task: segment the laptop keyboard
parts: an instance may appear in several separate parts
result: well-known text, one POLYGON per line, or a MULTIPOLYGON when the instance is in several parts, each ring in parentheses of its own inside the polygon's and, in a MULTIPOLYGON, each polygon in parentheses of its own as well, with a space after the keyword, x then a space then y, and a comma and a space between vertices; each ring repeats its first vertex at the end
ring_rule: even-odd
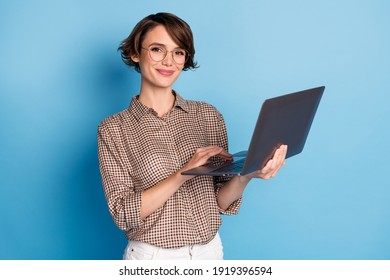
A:
POLYGON ((217 169, 215 171, 221 172, 234 173, 239 173, 242 171, 245 161, 245 159, 240 159, 242 160, 235 161, 230 164, 217 169))

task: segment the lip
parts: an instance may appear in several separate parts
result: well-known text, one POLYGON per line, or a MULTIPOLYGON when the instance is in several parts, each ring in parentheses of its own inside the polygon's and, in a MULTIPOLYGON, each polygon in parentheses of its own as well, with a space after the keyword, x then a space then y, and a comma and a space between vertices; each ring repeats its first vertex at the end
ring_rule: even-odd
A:
POLYGON ((156 69, 157 72, 162 75, 168 77, 173 75, 175 71, 171 70, 163 69, 156 69))

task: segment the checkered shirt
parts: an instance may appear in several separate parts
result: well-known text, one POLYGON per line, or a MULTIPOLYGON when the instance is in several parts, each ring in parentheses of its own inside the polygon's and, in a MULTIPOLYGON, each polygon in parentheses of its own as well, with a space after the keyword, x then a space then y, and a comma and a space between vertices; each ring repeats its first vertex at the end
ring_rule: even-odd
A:
MULTIPOLYGON (((143 191, 156 185, 185 165, 190 159, 198 148, 211 145, 221 146, 227 151, 228 147, 226 128, 222 115, 212 106, 204 102, 185 100, 177 93, 174 107, 164 118, 160 118, 154 110, 145 106, 138 100, 138 96, 134 96, 128 109, 107 118, 100 123, 98 129, 98 150, 100 169, 103 186, 110 213, 117 226, 126 232, 126 237, 131 240, 136 240, 165 248, 175 248, 187 245, 208 243, 216 234, 221 224, 220 214, 236 214, 241 204, 241 199, 236 201, 225 211, 219 208, 216 201, 216 197, 220 187, 232 177, 220 177, 198 176, 186 182, 159 208, 145 219, 140 218, 141 199, 143 191)), ((218 157, 213 157, 212 161, 218 161, 218 157)))

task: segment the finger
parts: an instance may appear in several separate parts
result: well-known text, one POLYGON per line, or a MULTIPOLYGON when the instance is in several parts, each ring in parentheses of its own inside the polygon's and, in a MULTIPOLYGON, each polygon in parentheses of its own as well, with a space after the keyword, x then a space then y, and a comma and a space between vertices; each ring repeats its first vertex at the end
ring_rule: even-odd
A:
POLYGON ((226 151, 226 150, 221 147, 215 146, 210 146, 214 149, 211 150, 215 152, 214 156, 217 156, 225 158, 232 158, 232 155, 226 151))
POLYGON ((259 170, 258 173, 258 177, 263 179, 266 180, 270 179, 272 174, 269 169, 267 170, 262 169, 264 170, 259 170))
POLYGON ((275 177, 281 168, 282 166, 282 164, 280 165, 272 171, 271 177, 275 177))
POLYGON ((268 161, 266 165, 263 169, 262 171, 265 173, 273 173, 273 171, 277 168, 280 156, 280 149, 278 148, 275 152, 272 158, 268 161))
POLYGON ((220 153, 216 155, 222 158, 224 158, 228 160, 230 160, 234 157, 232 155, 223 149, 221 148, 222 149, 220 153))
POLYGON ((218 156, 222 158, 228 159, 232 159, 232 155, 226 151, 222 148, 217 146, 206 146, 208 147, 204 147, 197 150, 197 153, 201 156, 208 156, 209 158, 213 156, 218 156))
POLYGON ((287 152, 287 146, 285 145, 281 145, 277 150, 275 153, 273 160, 273 168, 275 169, 279 169, 282 165, 285 160, 285 159, 287 152))
POLYGON ((268 179, 275 176, 280 168, 281 166, 281 160, 280 155, 281 151, 278 149, 275 153, 273 158, 268 161, 267 163, 260 171, 261 176, 260 177, 264 179, 268 179))
POLYGON ((287 145, 283 145, 281 146, 282 150, 281 156, 283 159, 284 162, 285 160, 287 155, 288 147, 287 145))
POLYGON ((272 159, 267 162, 267 163, 263 168, 258 171, 258 175, 259 174, 261 178, 263 178, 269 175, 273 169, 274 160, 272 159))
POLYGON ((215 150, 215 147, 213 146, 206 146, 208 147, 204 147, 197 149, 193 157, 196 158, 202 158, 206 156, 207 158, 208 156, 209 155, 211 151, 215 150))
POLYGON ((287 152, 287 145, 282 145, 280 148, 273 164, 273 172, 271 176, 274 177, 285 164, 286 162, 285 160, 287 152))
POLYGON ((220 156, 226 159, 232 159, 230 158, 228 153, 222 153, 225 151, 221 148, 216 146, 210 146, 198 149, 193 157, 193 162, 196 166, 200 166, 207 163, 210 158, 214 156, 220 156))
POLYGON ((201 156, 206 156, 210 157, 218 154, 222 152, 222 148, 215 146, 207 146, 209 147, 205 147, 200 153, 201 156))

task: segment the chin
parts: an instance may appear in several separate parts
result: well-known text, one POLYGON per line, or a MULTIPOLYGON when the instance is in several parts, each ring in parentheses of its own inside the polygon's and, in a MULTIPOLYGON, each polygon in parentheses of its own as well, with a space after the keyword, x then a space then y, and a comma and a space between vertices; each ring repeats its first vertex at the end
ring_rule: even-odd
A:
POLYGON ((161 81, 155 84, 157 85, 164 88, 172 87, 174 83, 177 79, 177 78, 173 79, 169 79, 169 82, 168 80, 162 81, 161 81))

